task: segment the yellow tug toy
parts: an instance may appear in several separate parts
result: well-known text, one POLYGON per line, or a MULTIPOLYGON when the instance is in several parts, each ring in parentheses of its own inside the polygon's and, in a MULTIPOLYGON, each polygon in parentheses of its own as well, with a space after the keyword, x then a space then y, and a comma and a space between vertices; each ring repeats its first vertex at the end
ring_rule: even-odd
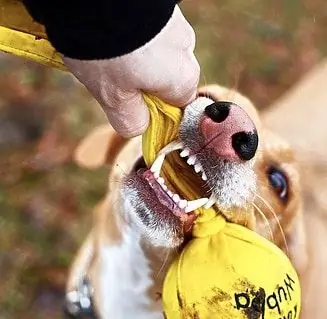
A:
MULTIPOLYGON (((296 319, 300 317, 301 303, 300 283, 297 274, 287 256, 276 246, 252 231, 242 226, 228 222, 215 207, 208 209, 201 208, 196 211, 198 217, 192 231, 193 237, 169 268, 164 284, 163 295, 164 316, 169 319, 213 319, 217 318, 228 319, 296 319)), ((43 31, 29 19, 23 7, 18 4, 11 9, 13 14, 5 17, 0 16, 0 50, 33 60, 46 65, 64 70, 64 65, 60 57, 50 45, 43 31)), ((166 145, 178 137, 178 129, 182 114, 182 110, 164 103, 155 97, 144 95, 150 111, 151 119, 149 127, 143 136, 143 154, 148 167, 154 161, 159 151, 166 145)), ((165 161, 162 172, 164 178, 186 199, 197 198, 196 191, 188 181, 187 176, 182 178, 172 169, 183 164, 178 156, 172 156, 165 161)))

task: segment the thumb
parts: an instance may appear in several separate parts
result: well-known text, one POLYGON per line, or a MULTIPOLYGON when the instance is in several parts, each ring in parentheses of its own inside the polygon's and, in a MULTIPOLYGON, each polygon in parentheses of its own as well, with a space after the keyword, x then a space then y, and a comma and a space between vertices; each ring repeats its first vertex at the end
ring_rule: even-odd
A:
POLYGON ((146 129, 148 125, 149 121, 149 113, 148 108, 143 98, 143 97, 140 91, 132 93, 127 93, 122 97, 112 103, 111 102, 111 106, 102 105, 105 112, 110 123, 117 132, 124 137, 129 138, 137 136, 142 134, 146 129))

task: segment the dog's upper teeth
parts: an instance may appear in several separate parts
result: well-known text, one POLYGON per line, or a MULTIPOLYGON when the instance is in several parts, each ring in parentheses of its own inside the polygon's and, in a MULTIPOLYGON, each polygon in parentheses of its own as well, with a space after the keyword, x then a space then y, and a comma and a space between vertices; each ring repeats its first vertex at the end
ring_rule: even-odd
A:
POLYGON ((213 206, 217 201, 217 200, 213 194, 212 194, 207 202, 204 206, 205 209, 207 209, 213 206))
POLYGON ((162 177, 158 177, 157 179, 160 185, 164 185, 164 179, 162 177))
POLYGON ((169 190, 168 189, 167 194, 171 197, 173 197, 174 194, 169 190))
POLYGON ((204 171, 202 174, 202 179, 205 181, 207 181, 207 177, 204 171))
POLYGON ((208 198, 201 198, 196 200, 190 201, 189 202, 188 200, 187 205, 185 209, 185 212, 188 213, 197 209, 206 204, 208 200, 208 198))
POLYGON ((194 166, 194 169, 196 173, 198 173, 203 170, 201 164, 200 163, 196 163, 194 166))
POLYGON ((194 155, 192 155, 188 158, 187 163, 190 165, 194 165, 196 161, 196 156, 194 155))
POLYGON ((181 157, 184 157, 189 156, 190 152, 190 149, 186 147, 186 148, 183 149, 183 150, 180 154, 181 157))

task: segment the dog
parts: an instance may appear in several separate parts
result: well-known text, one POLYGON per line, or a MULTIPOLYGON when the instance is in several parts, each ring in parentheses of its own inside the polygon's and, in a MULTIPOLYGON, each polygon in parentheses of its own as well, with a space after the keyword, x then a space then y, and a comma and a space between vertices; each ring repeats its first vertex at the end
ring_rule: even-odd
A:
MULTIPOLYGON (((200 89, 198 99, 185 109, 179 132, 181 143, 173 145, 165 155, 172 151, 179 152, 192 169, 202 189, 209 185, 211 194, 191 203, 175 195, 167 182, 160 178, 160 163, 153 169, 147 168, 142 157, 141 138, 125 139, 119 136, 107 125, 98 127, 85 138, 76 150, 75 159, 79 166, 91 169, 107 164, 109 171, 109 185, 107 194, 94 210, 94 223, 91 231, 79 251, 71 269, 67 286, 66 311, 71 317, 152 319, 163 318, 161 295, 163 282, 167 268, 186 238, 185 225, 193 224, 194 216, 186 212, 203 205, 217 205, 229 220, 246 226, 273 242, 289 256, 303 283, 303 300, 311 299, 307 295, 309 260, 307 235, 301 192, 299 168, 294 150, 285 140, 272 131, 261 120, 258 112, 251 101, 236 91, 217 85, 210 85, 200 89), (153 179, 167 192, 178 207, 179 214, 174 214, 159 201, 160 194, 156 192, 154 197, 149 186, 153 179), (235 135, 240 136, 238 147, 233 141, 235 135), (230 214, 231 207, 237 208, 237 213, 230 214), (211 134, 214 130, 219 131, 218 137, 211 134), (144 172, 152 172, 148 177, 144 172), (145 184, 145 174, 148 179, 145 184)), ((324 318, 311 316, 304 306, 302 318, 324 318)), ((314 308, 314 300, 308 306, 314 308)))

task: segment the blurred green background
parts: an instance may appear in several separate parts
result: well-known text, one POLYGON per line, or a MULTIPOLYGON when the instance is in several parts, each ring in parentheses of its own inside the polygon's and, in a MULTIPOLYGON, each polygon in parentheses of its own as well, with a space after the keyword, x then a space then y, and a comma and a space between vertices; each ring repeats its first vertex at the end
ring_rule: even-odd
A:
MULTIPOLYGON (((81 85, 69 75, 4 54, 0 54, 0 275, 0 318, 60 318, 63 293, 67 269, 75 252, 90 227, 92 208, 106 192, 107 177, 105 168, 94 171, 87 171, 77 167, 72 160, 72 153, 79 140, 95 126, 106 121, 101 110, 81 85)), ((277 0, 273 1, 257 0, 228 0, 223 1, 205 0, 184 0, 182 4, 183 12, 195 29, 197 36, 196 53, 202 69, 201 83, 220 83, 237 89, 248 96, 261 108, 266 107, 294 84, 297 80, 327 54, 327 2, 320 0, 277 0)))

